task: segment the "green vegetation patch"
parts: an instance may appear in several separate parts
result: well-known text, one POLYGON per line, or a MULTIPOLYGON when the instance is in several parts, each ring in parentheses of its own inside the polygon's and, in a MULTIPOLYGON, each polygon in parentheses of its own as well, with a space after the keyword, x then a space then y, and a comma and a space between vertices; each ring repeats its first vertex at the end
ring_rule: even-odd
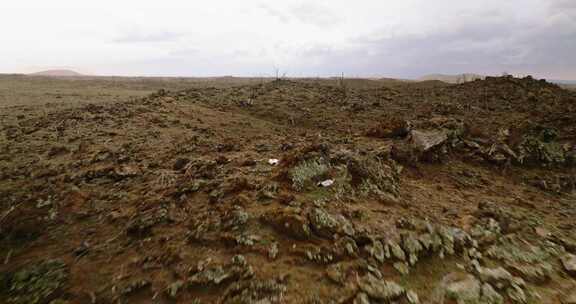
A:
POLYGON ((13 273, 4 273, 0 274, 0 289, 1 293, 6 294, 8 303, 23 304, 37 304, 48 303, 49 301, 58 297, 68 279, 68 270, 66 264, 59 260, 48 260, 33 265, 24 267, 13 273))
POLYGON ((302 191, 311 187, 315 185, 319 181, 326 177, 330 169, 330 165, 325 161, 321 157, 316 159, 306 160, 301 162, 295 167, 290 171, 290 178, 291 178, 293 187, 298 191, 302 191))

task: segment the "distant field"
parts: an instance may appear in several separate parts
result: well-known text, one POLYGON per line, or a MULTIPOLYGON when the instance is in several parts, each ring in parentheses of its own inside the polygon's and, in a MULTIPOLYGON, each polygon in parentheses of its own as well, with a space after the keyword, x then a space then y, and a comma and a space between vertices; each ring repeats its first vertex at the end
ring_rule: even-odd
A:
POLYGON ((12 75, 0 75, 0 107, 23 105, 62 104, 76 104, 123 100, 133 97, 139 97, 144 96, 160 89, 175 90, 198 87, 227 87, 245 84, 253 84, 264 80, 257 78, 237 78, 229 77, 207 78, 182 78, 106 77, 55 77, 12 75))
POLYGON ((576 91, 576 84, 561 84, 560 86, 564 88, 569 90, 576 91))
MULTIPOLYGON (((52 107, 64 107, 68 105, 75 105, 100 102, 114 102, 142 97, 161 89, 175 91, 193 88, 204 88, 208 87, 225 88, 241 85, 251 85, 270 81, 274 78, 222 77, 190 78, 166 77, 92 77, 88 76, 76 77, 54 77, 0 74, 0 107, 31 105, 43 105, 48 104, 52 107)), ((425 81, 417 82, 392 79, 354 79, 344 79, 344 86, 353 89, 366 89, 382 87, 440 87, 451 85, 440 81, 425 81)), ((340 78, 305 78, 297 80, 308 83, 332 86, 342 86, 340 78)), ((568 84, 560 85, 567 89, 576 90, 576 85, 568 84)))
MULTIPOLYGON (((174 91, 193 88, 204 88, 208 87, 223 88, 241 85, 251 85, 270 81, 274 78, 224 77, 188 78, 172 77, 109 77, 105 76, 57 77, 0 74, 0 107, 26 105, 36 105, 49 104, 63 106, 69 104, 79 105, 77 104, 100 102, 112 102, 145 96, 160 89, 164 89, 174 91)), ((344 85, 349 88, 360 89, 376 88, 385 86, 394 87, 409 85, 416 83, 392 79, 365 79, 355 78, 344 80, 344 85)), ((341 86, 340 78, 306 78, 297 80, 309 83, 333 86, 341 86)), ((439 85, 446 85, 439 82, 433 84, 426 82, 422 82, 422 86, 439 85)))

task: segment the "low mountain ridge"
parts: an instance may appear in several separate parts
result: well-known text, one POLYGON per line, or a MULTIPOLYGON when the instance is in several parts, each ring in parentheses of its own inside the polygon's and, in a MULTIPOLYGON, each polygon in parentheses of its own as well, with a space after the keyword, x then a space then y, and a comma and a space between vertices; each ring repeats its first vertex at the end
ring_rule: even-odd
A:
POLYGON ((55 76, 59 77, 66 76, 83 76, 83 74, 77 72, 72 70, 62 69, 54 69, 52 70, 47 70, 29 74, 29 75, 40 76, 55 76))

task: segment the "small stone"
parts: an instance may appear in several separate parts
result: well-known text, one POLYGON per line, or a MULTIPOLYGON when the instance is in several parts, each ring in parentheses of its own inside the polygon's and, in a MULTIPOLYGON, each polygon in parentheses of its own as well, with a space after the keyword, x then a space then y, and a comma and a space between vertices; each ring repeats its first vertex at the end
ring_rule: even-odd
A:
POLYGON ((332 264, 327 267, 326 270, 326 274, 329 279, 335 283, 339 284, 343 284, 345 280, 345 275, 343 271, 343 266, 339 263, 335 263, 337 264, 332 264))
POLYGON ((370 255, 378 261, 378 262, 383 263, 385 259, 385 254, 384 247, 381 242, 377 240, 373 240, 371 246, 367 246, 366 249, 370 255))
POLYGON ((410 304, 418 304, 420 303, 418 295, 413 291, 412 290, 408 290, 406 294, 406 298, 410 304))
POLYGON ((430 233, 431 243, 431 250, 434 252, 440 252, 442 249, 442 242, 443 244, 442 236, 438 233, 432 233, 431 235, 430 233))
POLYGON ((320 247, 314 246, 304 252, 305 255, 307 259, 313 262, 321 264, 330 264, 334 259, 334 255, 332 251, 324 247, 320 247))
POLYGON ((508 288, 507 292, 510 299, 514 303, 525 303, 527 302, 527 298, 525 293, 523 289, 516 285, 511 286, 513 287, 508 288))
POLYGON ((550 231, 545 228, 541 227, 537 227, 535 228, 534 229, 535 233, 539 236, 543 238, 547 238, 551 236, 551 235, 550 231))
POLYGON ((427 233, 423 234, 421 234, 418 239, 420 243, 424 248, 426 250, 430 250, 432 247, 433 242, 431 234, 427 233))
POLYGON ((366 264, 365 266, 367 270, 377 278, 380 279, 384 278, 383 277, 382 273, 375 267, 369 264, 366 264))
POLYGON ((244 233, 233 237, 236 243, 236 244, 244 246, 254 246, 254 245, 259 239, 259 237, 255 235, 252 235, 244 233))
POLYGON ((279 252, 278 245, 277 243, 272 243, 272 244, 269 249, 268 254, 269 259, 274 260, 275 260, 279 252))
POLYGON ((509 265, 513 271, 520 274, 524 278, 528 281, 537 284, 541 284, 545 283, 550 280, 552 275, 553 269, 552 265, 546 262, 542 262, 542 263, 530 265, 531 264, 515 264, 509 265))
POLYGON ((369 274, 370 275, 365 276, 358 281, 358 285, 360 289, 366 293, 370 297, 379 300, 389 301, 398 299, 404 295, 406 291, 403 287, 394 282, 382 280, 380 280, 369 274))
POLYGON ((178 292, 183 286, 184 288, 184 281, 179 280, 169 285, 166 290, 167 295, 172 298, 176 298, 178 292))
POLYGON ((228 225, 232 230, 238 230, 242 228, 243 226, 247 224, 250 218, 250 214, 240 208, 239 208, 237 209, 236 209, 231 212, 229 220, 228 225))
POLYGON ((232 264, 239 266, 247 266, 247 262, 244 256, 242 255, 234 255, 232 259, 232 264))
POLYGON ((447 228, 442 228, 444 229, 440 229, 439 233, 441 237, 442 241, 442 251, 447 254, 450 255, 454 255, 455 253, 455 249, 454 247, 455 243, 454 234, 452 230, 447 228))
POLYGON ((482 282, 490 283, 498 289, 503 289, 509 286, 513 279, 513 275, 502 267, 494 268, 479 267, 478 274, 479 277, 482 282))
POLYGON ((345 237, 341 239, 337 242, 343 244, 343 247, 348 256, 355 256, 358 249, 356 242, 355 243, 354 239, 347 237, 345 237))
POLYGON ((395 258, 399 260, 404 261, 406 260, 406 256, 404 251, 402 249, 399 244, 393 241, 389 241, 388 244, 390 248, 392 254, 395 258))
POLYGON ((565 269, 570 275, 575 276, 576 276, 576 255, 571 254, 567 254, 561 258, 562 263, 565 269))
POLYGON ((397 262, 393 264, 393 266, 400 274, 404 275, 408 275, 410 271, 409 268, 408 264, 405 262, 397 262))
POLYGON ((481 283, 473 275, 456 273, 450 273, 443 278, 441 284, 435 293, 435 298, 437 298, 441 304, 445 299, 452 300, 459 304, 468 303, 475 303, 480 299, 481 291, 481 283))
POLYGON ((74 250, 74 255, 80 257, 85 255, 88 254, 90 247, 89 243, 87 241, 83 241, 80 246, 75 249, 74 250))
POLYGON ((365 293, 361 292, 359 293, 358 293, 354 299, 353 304, 369 304, 371 303, 369 298, 367 294, 365 293))
POLYGON ((481 301, 482 303, 491 304, 503 304, 504 300, 502 296, 489 284, 485 282, 482 286, 481 293, 481 301))
POLYGON ((483 256, 482 253, 475 248, 465 249, 465 253, 468 258, 473 261, 474 260, 481 260, 483 256))
POLYGON ((576 304, 576 291, 574 291, 564 297, 562 300, 562 304, 576 304))
POLYGON ((418 256, 419 252, 423 250, 423 247, 421 243, 415 238, 409 235, 405 237, 404 237, 402 242, 403 248, 405 252, 408 256, 408 258, 410 265, 414 265, 418 260, 418 256))
POLYGON ((190 161, 189 159, 185 158, 180 158, 178 159, 177 159, 173 166, 173 170, 178 171, 179 171, 185 168, 185 167, 190 161))

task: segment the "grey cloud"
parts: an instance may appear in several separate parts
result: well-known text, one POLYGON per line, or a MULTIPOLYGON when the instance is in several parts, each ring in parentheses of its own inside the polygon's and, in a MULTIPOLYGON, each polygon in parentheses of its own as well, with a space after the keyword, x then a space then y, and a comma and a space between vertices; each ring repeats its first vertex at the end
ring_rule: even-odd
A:
MULTIPOLYGON (((224 74, 247 75, 270 72, 278 64, 272 61, 276 54, 287 54, 295 58, 294 62, 284 64, 280 67, 294 75, 324 76, 337 75, 343 72, 347 75, 384 76, 412 78, 431 73, 459 73, 468 72, 488 74, 498 74, 505 72, 520 74, 533 74, 538 77, 570 78, 576 79, 576 24, 576 3, 572 0, 550 0, 536 15, 526 10, 522 18, 516 18, 514 13, 506 9, 489 7, 480 10, 464 12, 443 26, 432 26, 417 34, 390 35, 401 31, 388 28, 351 39, 345 45, 337 44, 310 45, 303 49, 294 49, 289 44, 266 51, 236 51, 230 50, 223 54, 204 54, 195 48, 175 50, 168 57, 141 64, 151 69, 158 67, 170 74, 195 75, 207 70, 211 75, 224 74)), ((258 7, 271 16, 289 24, 298 22, 320 27, 329 27, 343 20, 331 13, 329 9, 316 5, 301 5, 286 9, 278 9, 268 4, 258 7)), ((127 41, 164 41, 180 38, 177 34, 159 33, 151 35, 134 35, 127 41)), ((435 25, 432 20, 428 25, 435 25)))
POLYGON ((576 10, 576 2, 573 0, 552 0, 551 3, 550 7, 552 11, 556 12, 560 12, 568 10, 568 11, 572 11, 576 10))
POLYGON ((260 5, 261 8, 269 15, 278 19, 284 23, 297 22, 322 27, 331 27, 341 22, 343 18, 335 14, 327 7, 317 4, 306 2, 285 10, 280 10, 268 5, 260 5))
MULTIPOLYGON (((497 14, 487 17, 483 15, 476 18, 468 18, 449 27, 424 34, 386 37, 386 33, 356 38, 351 42, 356 46, 346 49, 338 49, 327 46, 321 47, 312 47, 302 53, 307 63, 321 62, 313 65, 309 64, 300 68, 311 72, 315 70, 325 74, 336 74, 343 72, 350 74, 366 74, 413 78, 429 73, 451 73, 474 72, 489 74, 499 74, 505 71, 520 74, 532 73, 543 76, 552 74, 556 77, 576 78, 576 20, 564 10, 563 14, 555 16, 551 14, 540 20, 530 20, 516 21, 504 14, 497 14)), ((560 4, 566 4, 561 1, 556 1, 560 4)))

